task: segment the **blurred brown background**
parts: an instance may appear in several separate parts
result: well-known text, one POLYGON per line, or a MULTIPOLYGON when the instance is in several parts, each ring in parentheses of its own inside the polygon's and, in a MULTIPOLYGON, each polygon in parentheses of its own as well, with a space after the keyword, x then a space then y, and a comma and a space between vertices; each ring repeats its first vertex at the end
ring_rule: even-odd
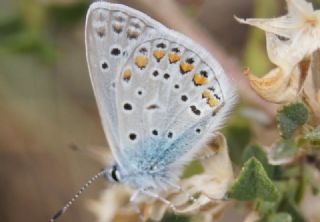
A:
MULTIPOLYGON (((82 0, 0 0, 0 222, 33 222, 48 221, 54 212, 64 205, 86 180, 103 167, 100 160, 91 157, 90 153, 103 151, 99 146, 107 146, 100 123, 87 70, 84 47, 84 30, 85 14, 90 2, 82 0), (75 151, 70 148, 70 144, 76 144, 81 150, 75 151)), ((252 64, 258 73, 263 73, 270 65, 265 58, 262 33, 255 31, 248 32, 248 27, 236 23, 233 16, 245 17, 256 16, 272 16, 279 15, 284 2, 276 0, 213 0, 159 0, 156 5, 150 0, 119 1, 141 10, 171 27, 190 35, 218 56, 244 95, 250 94, 250 88, 241 81, 241 64, 252 64)), ((86 209, 86 200, 97 198, 104 185, 104 181, 99 181, 65 214, 61 221, 94 221, 94 216, 86 209)), ((263 103, 253 101, 255 97, 243 99, 263 108, 263 103)), ((271 108, 269 114, 273 112, 271 108)))

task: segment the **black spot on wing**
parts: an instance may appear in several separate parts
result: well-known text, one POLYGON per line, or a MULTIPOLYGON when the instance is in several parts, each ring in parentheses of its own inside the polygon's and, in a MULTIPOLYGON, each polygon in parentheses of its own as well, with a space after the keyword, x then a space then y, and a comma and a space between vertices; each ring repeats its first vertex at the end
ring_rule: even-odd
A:
POLYGON ((201 113, 201 112, 195 105, 191 105, 193 106, 190 106, 191 110, 194 114, 199 116, 201 113))

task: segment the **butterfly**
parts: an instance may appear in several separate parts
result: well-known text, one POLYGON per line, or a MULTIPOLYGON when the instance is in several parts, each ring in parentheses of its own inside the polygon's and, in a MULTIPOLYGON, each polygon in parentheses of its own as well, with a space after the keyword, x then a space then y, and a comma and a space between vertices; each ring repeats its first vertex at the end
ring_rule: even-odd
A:
POLYGON ((91 3, 86 16, 85 39, 87 61, 92 85, 104 131, 114 158, 114 164, 107 167, 92 178, 65 207, 53 217, 52 222, 63 213, 92 181, 101 176, 105 177, 108 181, 125 184, 135 190, 130 200, 134 203, 142 195, 158 199, 166 203, 174 210, 174 206, 167 200, 161 197, 161 193, 174 188, 179 188, 179 182, 183 169, 214 137, 216 131, 222 126, 235 104, 237 96, 234 88, 219 63, 203 48, 184 35, 168 28, 141 12, 126 6, 102 1, 91 3))

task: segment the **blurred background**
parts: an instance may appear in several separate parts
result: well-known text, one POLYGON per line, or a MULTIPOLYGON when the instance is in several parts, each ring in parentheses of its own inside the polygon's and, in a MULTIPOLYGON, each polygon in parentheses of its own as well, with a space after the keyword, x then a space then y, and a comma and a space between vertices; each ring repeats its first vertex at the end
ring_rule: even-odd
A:
MULTIPOLYGON (((84 35, 85 13, 91 1, 85 0, 0 0, 0 222, 33 222, 48 221, 52 214, 66 203, 69 199, 82 185, 89 178, 103 167, 102 161, 92 157, 107 150, 105 140, 92 91, 85 58, 84 35)), ((265 54, 264 33, 237 23, 232 16, 247 17, 271 17, 285 13, 285 2, 277 0, 159 0, 156 4, 150 0, 117 1, 142 11, 167 25, 188 35, 207 48, 222 64, 236 84, 242 96, 241 103, 235 116, 224 130, 229 140, 231 156, 236 165, 237 155, 249 141, 258 140, 266 143, 276 135, 272 121, 275 113, 275 107, 269 105, 257 98, 248 85, 241 73, 244 66, 250 66, 255 73, 264 74, 271 66, 265 54), (254 112, 262 124, 251 125, 247 115, 254 112)), ((87 191, 85 195, 65 214, 61 221, 94 221, 95 216, 87 210, 86 203, 87 199, 98 199, 100 191, 104 188, 104 181, 99 181, 87 191)), ((314 6, 319 7, 320 1, 313 0, 314 6)), ((223 221, 228 221, 231 215, 226 215, 223 221)), ((239 210, 229 213, 235 216, 239 210)), ((176 217, 173 221, 181 221, 176 217)))

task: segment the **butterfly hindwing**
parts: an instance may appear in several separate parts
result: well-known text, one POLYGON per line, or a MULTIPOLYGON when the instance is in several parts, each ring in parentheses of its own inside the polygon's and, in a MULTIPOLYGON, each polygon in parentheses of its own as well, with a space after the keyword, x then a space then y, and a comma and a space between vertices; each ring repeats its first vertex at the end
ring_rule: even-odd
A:
POLYGON ((127 163, 131 163, 130 159, 137 160, 140 156, 144 159, 135 162, 143 162, 142 166, 134 166, 138 168, 145 168, 150 165, 156 165, 157 167, 180 164, 189 160, 194 152, 198 151, 206 140, 219 125, 230 108, 228 104, 232 104, 233 95, 231 90, 229 95, 224 95, 218 78, 220 74, 212 67, 198 54, 172 37, 168 33, 166 37, 152 39, 137 45, 125 64, 120 74, 117 89, 118 112, 119 120, 119 132, 122 132, 121 146, 128 156, 127 163), (134 153, 133 158, 130 153, 134 153), (130 78, 127 77, 130 72, 130 78))

